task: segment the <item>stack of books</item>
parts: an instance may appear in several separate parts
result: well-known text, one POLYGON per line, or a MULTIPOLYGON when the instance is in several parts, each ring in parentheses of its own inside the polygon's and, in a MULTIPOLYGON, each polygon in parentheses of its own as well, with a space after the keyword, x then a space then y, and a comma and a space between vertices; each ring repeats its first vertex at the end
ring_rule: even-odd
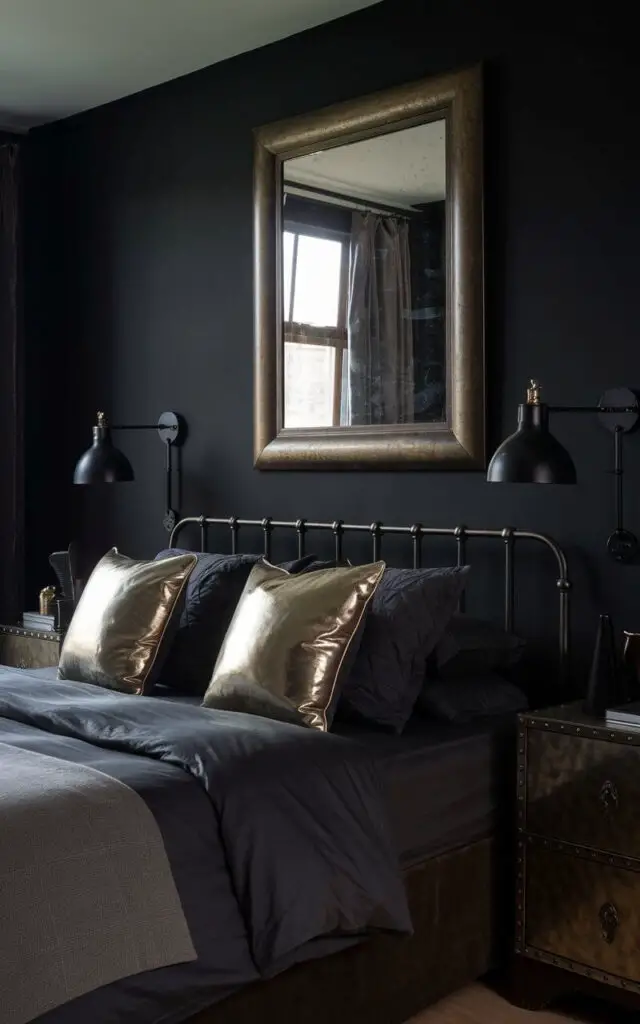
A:
POLYGON ((631 728, 640 728, 640 701, 633 701, 623 706, 607 709, 605 715, 605 723, 611 725, 620 725, 631 728))
POLYGON ((37 612, 24 612, 22 616, 22 625, 24 629, 36 631, 55 631, 55 615, 44 615, 37 612))

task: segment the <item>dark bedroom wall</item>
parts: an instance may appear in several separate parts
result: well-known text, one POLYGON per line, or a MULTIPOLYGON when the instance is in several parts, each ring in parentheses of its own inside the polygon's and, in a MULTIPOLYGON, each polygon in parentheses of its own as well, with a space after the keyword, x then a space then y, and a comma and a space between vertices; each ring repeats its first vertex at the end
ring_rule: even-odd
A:
MULTIPOLYGON (((574 454, 580 481, 575 488, 490 487, 480 474, 375 474, 257 473, 252 466, 252 130, 255 126, 402 82, 483 60, 486 71, 486 289, 490 445, 511 429, 528 376, 539 376, 549 402, 592 403, 606 386, 640 384, 638 285, 640 148, 636 54, 603 21, 583 8, 579 23, 559 23, 556 8, 538 5, 516 15, 470 0, 437 4, 390 0, 365 11, 95 111, 30 133, 28 250, 30 586, 39 584, 49 549, 78 535, 98 549, 114 542, 131 555, 150 555, 162 545, 162 448, 153 436, 122 439, 139 475, 136 482, 97 496, 77 492, 68 483, 76 455, 88 444, 95 410, 104 407, 114 420, 147 421, 166 408, 180 410, 188 419, 191 434, 184 452, 183 512, 244 515, 304 516, 440 525, 518 526, 551 533, 568 548, 576 583, 579 636, 591 638, 598 609, 612 610, 620 626, 640 627, 640 568, 610 565, 603 550, 612 522, 611 438, 591 419, 554 421, 555 432, 574 454)), ((640 532, 640 433, 627 442, 627 507, 629 525, 640 532)), ((550 609, 553 596, 539 584, 534 595, 550 609)))

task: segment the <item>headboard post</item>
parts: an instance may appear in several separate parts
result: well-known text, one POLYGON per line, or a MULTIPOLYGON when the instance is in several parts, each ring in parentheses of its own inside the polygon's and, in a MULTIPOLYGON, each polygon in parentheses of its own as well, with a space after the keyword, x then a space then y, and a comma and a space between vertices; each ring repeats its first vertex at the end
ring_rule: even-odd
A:
POLYGON ((504 584, 505 590, 504 601, 505 617, 504 621, 505 625, 505 630, 510 633, 513 629, 514 611, 514 532, 512 528, 508 527, 502 530, 502 535, 505 546, 504 584))
POLYGON ((417 569, 421 568, 422 562, 422 528, 420 523, 412 524, 411 531, 413 546, 413 567, 417 569))
MULTIPOLYGON (((465 525, 462 525, 455 528, 454 532, 457 548, 457 565, 460 567, 467 564, 466 546, 467 544, 467 533, 465 525)), ((459 611, 463 613, 466 608, 466 594, 463 589, 459 602, 459 611)))
POLYGON ((337 520, 333 522, 331 527, 334 534, 335 542, 335 558, 338 563, 343 561, 343 520, 337 520))
POLYGON ((305 548, 306 520, 302 519, 298 519, 296 522, 296 529, 298 536, 298 558, 303 558, 305 553, 305 548))
POLYGON ((264 536, 264 555, 267 560, 271 560, 272 534, 273 526, 271 517, 266 517, 262 519, 261 524, 264 536))
POLYGON ((372 555, 372 561, 375 562, 380 560, 381 556, 382 532, 382 524, 380 521, 376 521, 371 524, 370 529, 373 538, 372 555))

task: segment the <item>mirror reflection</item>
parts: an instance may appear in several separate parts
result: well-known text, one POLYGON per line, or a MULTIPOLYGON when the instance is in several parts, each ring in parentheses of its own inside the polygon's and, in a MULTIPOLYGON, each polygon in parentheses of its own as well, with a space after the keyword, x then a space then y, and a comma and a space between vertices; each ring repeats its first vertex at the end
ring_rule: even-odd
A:
POLYGON ((446 401, 445 330, 446 284, 446 122, 439 120, 285 161, 283 167, 284 426, 290 428, 386 425, 444 421, 446 401))

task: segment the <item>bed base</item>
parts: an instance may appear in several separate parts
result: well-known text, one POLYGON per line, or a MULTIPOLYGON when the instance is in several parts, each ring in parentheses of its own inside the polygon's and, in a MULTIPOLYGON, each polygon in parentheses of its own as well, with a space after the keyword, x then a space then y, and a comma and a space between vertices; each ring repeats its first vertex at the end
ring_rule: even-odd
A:
POLYGON ((382 935, 346 950, 292 967, 268 981, 256 983, 189 1019, 188 1024, 316 1024, 401 1024, 432 1003, 478 978, 504 959, 506 952, 506 919, 501 906, 505 887, 504 870, 506 862, 500 844, 494 839, 488 838, 430 859, 406 872, 405 878, 414 928, 413 937, 382 935))

